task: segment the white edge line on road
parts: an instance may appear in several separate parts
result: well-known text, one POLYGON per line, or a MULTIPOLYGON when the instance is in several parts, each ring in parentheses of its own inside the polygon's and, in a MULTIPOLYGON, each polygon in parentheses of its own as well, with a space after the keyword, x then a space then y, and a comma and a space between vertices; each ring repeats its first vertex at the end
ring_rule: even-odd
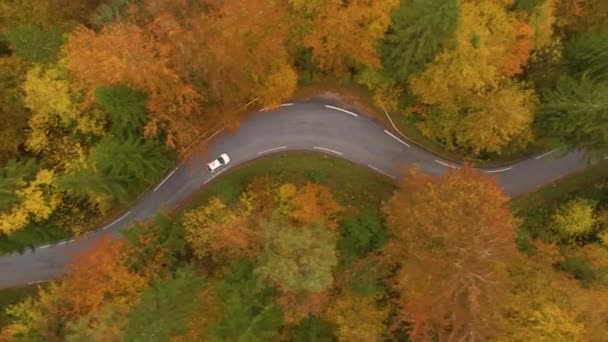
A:
POLYGON ((325 105, 325 107, 331 109, 343 112, 353 116, 358 117, 358 114, 352 112, 341 108, 329 105, 325 105))
POLYGON ((127 216, 132 212, 130 211, 129 211, 117 219, 113 222, 105 226, 102 230, 106 230, 107 229, 111 226, 115 224, 126 217, 127 216))
POLYGON ((26 283, 29 285, 37 284, 40 283, 47 282, 47 280, 42 280, 38 281, 35 281, 26 283))
POLYGON ((224 169, 216 173, 211 177, 204 182, 203 185, 207 184, 209 182, 218 176, 227 169, 224 169))
POLYGON ((434 161, 444 166, 456 169, 457 169, 461 168, 458 166, 452 165, 444 162, 440 160, 435 159, 434 161))
POLYGON ((168 175, 154 188, 153 192, 157 191, 177 170, 177 168, 176 168, 168 175))
POLYGON ((62 245, 67 243, 69 241, 63 241, 56 244, 57 245, 62 245))
POLYGON ((401 143, 409 148, 410 146, 410 145, 399 138, 390 132, 386 130, 384 130, 384 132, 401 143))
POLYGON ((223 127, 217 131, 212 135, 205 140, 204 142, 207 142, 208 141, 218 134, 226 128, 224 127, 223 127))
POLYGON ((288 147, 286 146, 280 146, 282 147, 273 148, 260 152, 257 153, 257 155, 258 155, 274 151, 284 149, 288 147))
POLYGON ((551 151, 545 153, 541 155, 536 157, 535 159, 537 160, 549 155, 557 151, 558 150, 560 149, 558 148, 556 149, 555 149, 551 151))
POLYGON ((326 148, 320 147, 312 147, 315 149, 323 151, 328 152, 339 155, 343 155, 342 154, 341 152, 326 148))
POLYGON ((369 167, 375 171, 379 173, 384 175, 393 179, 397 178, 384 171, 370 164, 368 164, 368 168, 369 167))
POLYGON ((507 171, 512 169, 514 167, 509 167, 507 168, 495 170, 483 170, 487 173, 497 173, 507 171))
POLYGON ((51 247, 51 245, 42 245, 44 246, 40 246, 36 249, 43 249, 51 247))
POLYGON ((272 107, 268 107, 260 109, 259 112, 264 112, 271 109, 275 109, 281 107, 285 107, 292 106, 295 104, 293 103, 285 103, 277 106, 272 107))

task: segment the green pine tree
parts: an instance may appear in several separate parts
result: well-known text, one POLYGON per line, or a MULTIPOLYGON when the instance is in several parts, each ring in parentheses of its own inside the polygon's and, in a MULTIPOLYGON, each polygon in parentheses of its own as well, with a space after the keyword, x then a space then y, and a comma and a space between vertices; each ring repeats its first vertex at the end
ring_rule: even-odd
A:
POLYGON ((415 0, 411 1, 401 1, 401 6, 392 13, 392 24, 387 33, 381 48, 381 53, 385 70, 400 82, 405 82, 413 74, 422 70, 426 63, 430 62, 439 51, 440 53, 445 41, 455 32, 458 16, 458 6, 456 0, 415 0))
POLYGON ((584 73, 594 80, 603 81, 608 81, 608 30, 586 33, 571 40, 566 47, 564 54, 567 66, 573 74, 578 76, 584 73))
POLYGON ((209 341, 216 342, 232 341, 239 342, 263 342, 271 340, 278 335, 279 330, 283 323, 282 312, 273 299, 274 291, 260 283, 253 271, 253 265, 247 262, 237 262, 230 271, 220 283, 217 289, 222 305, 223 314, 221 320, 209 328, 207 336, 209 341))
POLYGON ((539 110, 539 128, 544 132, 559 139, 563 145, 571 149, 580 147, 590 152, 593 157, 608 152, 608 81, 601 82, 593 80, 585 74, 578 78, 567 76, 560 79, 555 88, 545 93, 543 97, 543 103, 539 110))
POLYGON ((140 300, 128 316, 128 324, 124 337, 124 341, 143 341, 141 342, 168 341, 173 337, 185 333, 191 316, 198 304, 196 300, 196 293, 203 285, 202 281, 191 268, 184 268, 177 270, 174 278, 158 282, 143 292, 140 300))
POLYGON ((12 49, 18 56, 33 63, 51 63, 57 60, 57 56, 64 41, 63 32, 59 29, 54 27, 43 29, 37 26, 27 25, 18 25, 11 28, 6 31, 5 38, 11 43, 12 49))

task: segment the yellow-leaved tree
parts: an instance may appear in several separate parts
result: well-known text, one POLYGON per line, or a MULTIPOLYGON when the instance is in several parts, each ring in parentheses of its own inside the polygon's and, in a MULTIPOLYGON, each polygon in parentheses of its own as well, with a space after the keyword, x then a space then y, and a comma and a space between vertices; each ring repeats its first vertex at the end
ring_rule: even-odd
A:
POLYGON ((352 294, 342 294, 332 303, 327 311, 327 318, 336 323, 338 328, 338 338, 340 342, 355 341, 370 341, 368 342, 382 341, 386 328, 384 324, 388 317, 389 310, 378 304, 376 296, 364 296, 352 294))
POLYGON ((57 148, 61 144, 62 130, 74 124, 75 132, 83 134, 102 135, 105 128, 105 118, 103 113, 96 111, 83 112, 79 110, 78 105, 70 91, 70 85, 67 77, 67 73, 63 66, 55 65, 48 68, 44 68, 40 66, 35 66, 28 71, 23 87, 25 94, 25 106, 31 110, 31 116, 29 122, 29 133, 26 145, 29 150, 38 153, 48 153, 57 148))
POLYGON ((0 214, 0 233, 9 234, 21 229, 26 226, 29 222, 40 222, 50 217, 53 212, 62 204, 62 198, 59 192, 52 183, 56 174, 51 170, 43 169, 37 172, 36 178, 16 191, 17 201, 8 212, 0 214))
POLYGON ((35 66, 28 71, 23 87, 25 94, 24 104, 32 112, 28 123, 29 127, 26 143, 26 148, 30 151, 48 156, 55 168, 63 170, 85 160, 86 152, 82 137, 97 137, 102 135, 105 131, 107 117, 105 113, 95 108, 87 110, 81 110, 70 90, 65 68, 61 65, 54 65, 46 68, 35 66))
POLYGON ((448 48, 437 56, 422 73, 410 80, 411 91, 426 104, 440 108, 426 114, 422 130, 426 135, 443 141, 447 147, 463 149, 475 154, 484 150, 498 153, 513 140, 528 141, 536 98, 532 90, 523 85, 504 80, 522 71, 522 66, 526 64, 533 46, 534 31, 525 23, 506 10, 503 5, 490 0, 474 1, 462 0, 460 4, 459 23, 454 40, 448 48), (512 101, 512 106, 506 105, 512 101))

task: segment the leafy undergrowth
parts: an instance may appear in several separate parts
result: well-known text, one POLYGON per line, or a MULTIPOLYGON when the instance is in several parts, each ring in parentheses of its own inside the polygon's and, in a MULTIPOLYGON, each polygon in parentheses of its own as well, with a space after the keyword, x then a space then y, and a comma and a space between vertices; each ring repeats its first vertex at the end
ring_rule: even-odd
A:
POLYGON ((602 246, 600 235, 605 228, 601 218, 603 209, 608 208, 608 162, 604 161, 581 172, 566 178, 554 184, 550 184, 536 191, 513 200, 512 207, 516 215, 523 219, 518 233, 517 240, 520 250, 527 252, 534 252, 532 244, 535 239, 551 244, 557 244, 561 248, 560 253, 567 258, 572 253, 578 253, 579 248, 593 246, 602 246), (559 234, 553 219, 558 211, 577 201, 589 202, 592 207, 594 220, 593 227, 589 227, 590 231, 584 235, 565 238, 559 234))
POLYGON ((33 284, 25 286, 0 290, 0 328, 8 324, 8 317, 6 313, 6 308, 19 302, 30 296, 34 296, 37 292, 40 285, 36 284, 33 284))

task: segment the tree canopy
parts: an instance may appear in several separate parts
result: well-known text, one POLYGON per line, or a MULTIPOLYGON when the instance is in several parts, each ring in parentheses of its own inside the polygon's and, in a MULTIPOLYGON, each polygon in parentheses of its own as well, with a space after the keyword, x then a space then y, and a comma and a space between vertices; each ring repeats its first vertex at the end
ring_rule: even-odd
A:
POLYGON ((492 303, 498 299, 505 290, 507 277, 506 266, 515 255, 514 234, 516 222, 507 205, 508 199, 494 181, 476 173, 470 167, 461 170, 449 171, 439 179, 435 179, 414 169, 407 172, 401 181, 400 186, 386 206, 387 224, 392 237, 384 251, 385 257, 399 265, 399 269, 395 276, 395 289, 398 293, 402 319, 412 324, 411 337, 424 338, 434 334, 447 338, 459 338, 465 336, 486 336, 491 325, 492 303))

